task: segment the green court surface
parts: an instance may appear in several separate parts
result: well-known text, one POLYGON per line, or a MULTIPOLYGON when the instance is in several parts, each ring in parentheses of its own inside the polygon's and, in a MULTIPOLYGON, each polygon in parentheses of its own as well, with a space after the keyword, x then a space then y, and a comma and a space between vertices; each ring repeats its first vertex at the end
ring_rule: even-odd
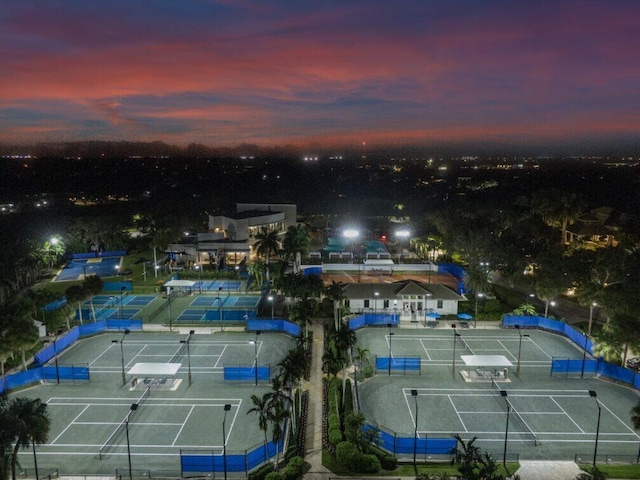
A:
MULTIPOLYGON (((194 334, 187 349, 181 342, 188 336, 175 333, 130 332, 127 336, 114 331, 81 340, 58 357, 59 365, 90 364, 91 382, 73 384, 52 382, 14 393, 20 396, 37 397, 48 404, 52 423, 47 444, 37 447, 37 458, 40 476, 46 475, 57 468, 61 475, 115 474, 116 470, 128 473, 128 460, 126 434, 128 429, 132 468, 134 472, 150 471, 156 474, 180 475, 180 450, 207 449, 221 455, 223 442, 222 423, 226 422, 227 455, 238 454, 263 444, 264 433, 258 429, 257 415, 246 413, 253 405, 250 398, 253 394, 260 396, 270 390, 266 382, 224 382, 223 366, 253 365, 257 351, 259 366, 271 365, 271 378, 277 373, 277 366, 287 351, 295 347, 295 339, 275 332, 258 335, 245 333, 194 334), (136 386, 128 372, 134 365, 142 363, 166 365, 172 363, 181 363, 174 382, 172 375, 139 377, 136 386), (189 359, 192 373, 192 386, 188 381, 189 359), (231 404, 225 420, 224 404, 231 404), (122 380, 122 366, 124 362, 126 385, 122 380), (146 388, 152 383, 149 395, 145 396, 146 388), (137 403, 139 407, 131 413, 132 405, 137 403)), ((24 449, 20 455, 21 466, 33 472, 33 453, 24 449)))
POLYGON ((381 371, 376 376, 359 383, 360 404, 365 417, 385 430, 413 438, 417 411, 417 431, 420 438, 440 438, 458 434, 467 440, 477 436, 476 445, 502 460, 507 428, 507 412, 510 411, 507 439, 508 455, 518 454, 521 459, 553 459, 572 460, 577 456, 588 463, 593 457, 600 408, 601 416, 598 438, 598 459, 635 461, 640 445, 640 438, 630 423, 630 410, 638 403, 638 392, 595 377, 591 374, 550 375, 551 357, 583 359, 582 351, 562 336, 535 330, 522 331, 529 337, 520 337, 517 330, 457 330, 466 343, 459 338, 454 340, 454 331, 441 329, 392 329, 392 337, 388 328, 366 328, 357 332, 358 342, 371 352, 372 362, 375 355, 388 358, 390 349, 393 357, 421 356, 421 374, 381 371), (491 376, 482 381, 466 381, 462 371, 468 370, 460 355, 502 355, 513 363, 506 378, 502 372, 496 372, 496 384, 491 382, 491 376), (516 377, 518 352, 521 344, 520 378, 516 377), (456 371, 453 375, 454 341, 456 350, 456 371), (589 391, 596 392, 597 398, 590 396, 589 391))

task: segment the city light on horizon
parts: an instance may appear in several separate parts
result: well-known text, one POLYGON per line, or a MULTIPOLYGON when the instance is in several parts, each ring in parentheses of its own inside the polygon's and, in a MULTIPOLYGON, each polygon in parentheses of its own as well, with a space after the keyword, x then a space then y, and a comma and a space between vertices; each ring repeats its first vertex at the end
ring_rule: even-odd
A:
POLYGON ((638 76, 639 33, 636 25, 640 4, 621 0, 606 3, 493 1, 476 3, 406 1, 398 5, 377 0, 357 4, 253 2, 168 2, 140 3, 68 1, 55 5, 27 0, 10 5, 0 21, 5 75, 0 78, 0 143, 26 143, 95 140, 159 141, 184 146, 193 143, 214 146, 335 145, 361 149, 362 155, 379 146, 447 144, 514 145, 519 146, 596 144, 600 142, 637 144, 636 134, 640 119, 635 83, 628 80, 638 76))

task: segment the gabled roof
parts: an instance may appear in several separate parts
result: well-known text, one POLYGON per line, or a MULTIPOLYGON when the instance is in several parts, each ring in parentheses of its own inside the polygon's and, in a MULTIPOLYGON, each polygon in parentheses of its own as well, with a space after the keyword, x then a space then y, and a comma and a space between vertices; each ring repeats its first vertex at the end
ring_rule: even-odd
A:
POLYGON ((361 283, 347 284, 344 288, 345 295, 350 299, 370 299, 375 297, 377 291, 379 299, 391 299, 411 295, 422 296, 429 295, 431 299, 444 300, 464 301, 466 299, 449 288, 440 284, 415 282, 411 280, 407 280, 391 283, 361 283))

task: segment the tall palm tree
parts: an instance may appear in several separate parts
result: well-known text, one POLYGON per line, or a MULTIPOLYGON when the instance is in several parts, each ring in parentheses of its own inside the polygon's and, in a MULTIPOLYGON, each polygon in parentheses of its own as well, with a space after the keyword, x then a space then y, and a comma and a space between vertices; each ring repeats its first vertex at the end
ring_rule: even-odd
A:
POLYGON ((12 320, 5 333, 5 339, 12 347, 15 351, 20 352, 23 371, 27 371, 26 358, 26 352, 39 341, 39 335, 37 327, 34 324, 29 311, 14 307, 11 315, 12 320))
POLYGON ((267 267, 267 280, 270 280, 270 273, 269 271, 270 259, 277 254, 280 249, 281 243, 278 237, 277 231, 273 230, 269 230, 265 227, 262 227, 261 231, 255 235, 256 241, 253 247, 257 255, 265 258, 265 262, 267 267))
POLYGON ((258 417, 258 425, 260 430, 264 433, 264 437, 265 459, 268 458, 268 443, 267 434, 269 423, 273 418, 273 413, 270 404, 268 394, 264 394, 262 397, 252 394, 251 399, 253 406, 247 412, 247 414, 255 413, 258 417))
POLYGON ((16 480, 16 468, 18 465, 18 453, 21 448, 26 448, 34 444, 41 444, 46 443, 50 427, 50 421, 47 410, 47 405, 41 402, 39 398, 34 399, 24 398, 14 398, 9 404, 9 415, 11 422, 15 443, 11 457, 11 465, 12 479, 16 480))
POLYGON ((289 226, 282 243, 284 254, 287 259, 293 259, 293 263, 294 273, 298 273, 301 262, 301 257, 308 252, 309 246, 309 238, 306 227, 300 223, 294 226, 289 226))
POLYGON ((346 283, 333 281, 325 289, 325 293, 330 300, 332 300, 334 308, 334 326, 336 331, 338 330, 340 322, 341 322, 340 313, 342 311, 342 307, 343 303, 346 298, 344 290, 346 283))

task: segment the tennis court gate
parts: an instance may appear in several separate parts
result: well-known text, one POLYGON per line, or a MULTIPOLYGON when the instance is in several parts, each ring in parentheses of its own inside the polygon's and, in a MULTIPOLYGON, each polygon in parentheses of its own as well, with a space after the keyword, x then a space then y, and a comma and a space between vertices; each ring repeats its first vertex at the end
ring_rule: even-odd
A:
POLYGON ((550 376, 578 377, 582 377, 586 376, 591 377, 595 377, 597 373, 597 367, 598 361, 593 359, 586 358, 580 359, 572 359, 561 357, 552 357, 550 376))

